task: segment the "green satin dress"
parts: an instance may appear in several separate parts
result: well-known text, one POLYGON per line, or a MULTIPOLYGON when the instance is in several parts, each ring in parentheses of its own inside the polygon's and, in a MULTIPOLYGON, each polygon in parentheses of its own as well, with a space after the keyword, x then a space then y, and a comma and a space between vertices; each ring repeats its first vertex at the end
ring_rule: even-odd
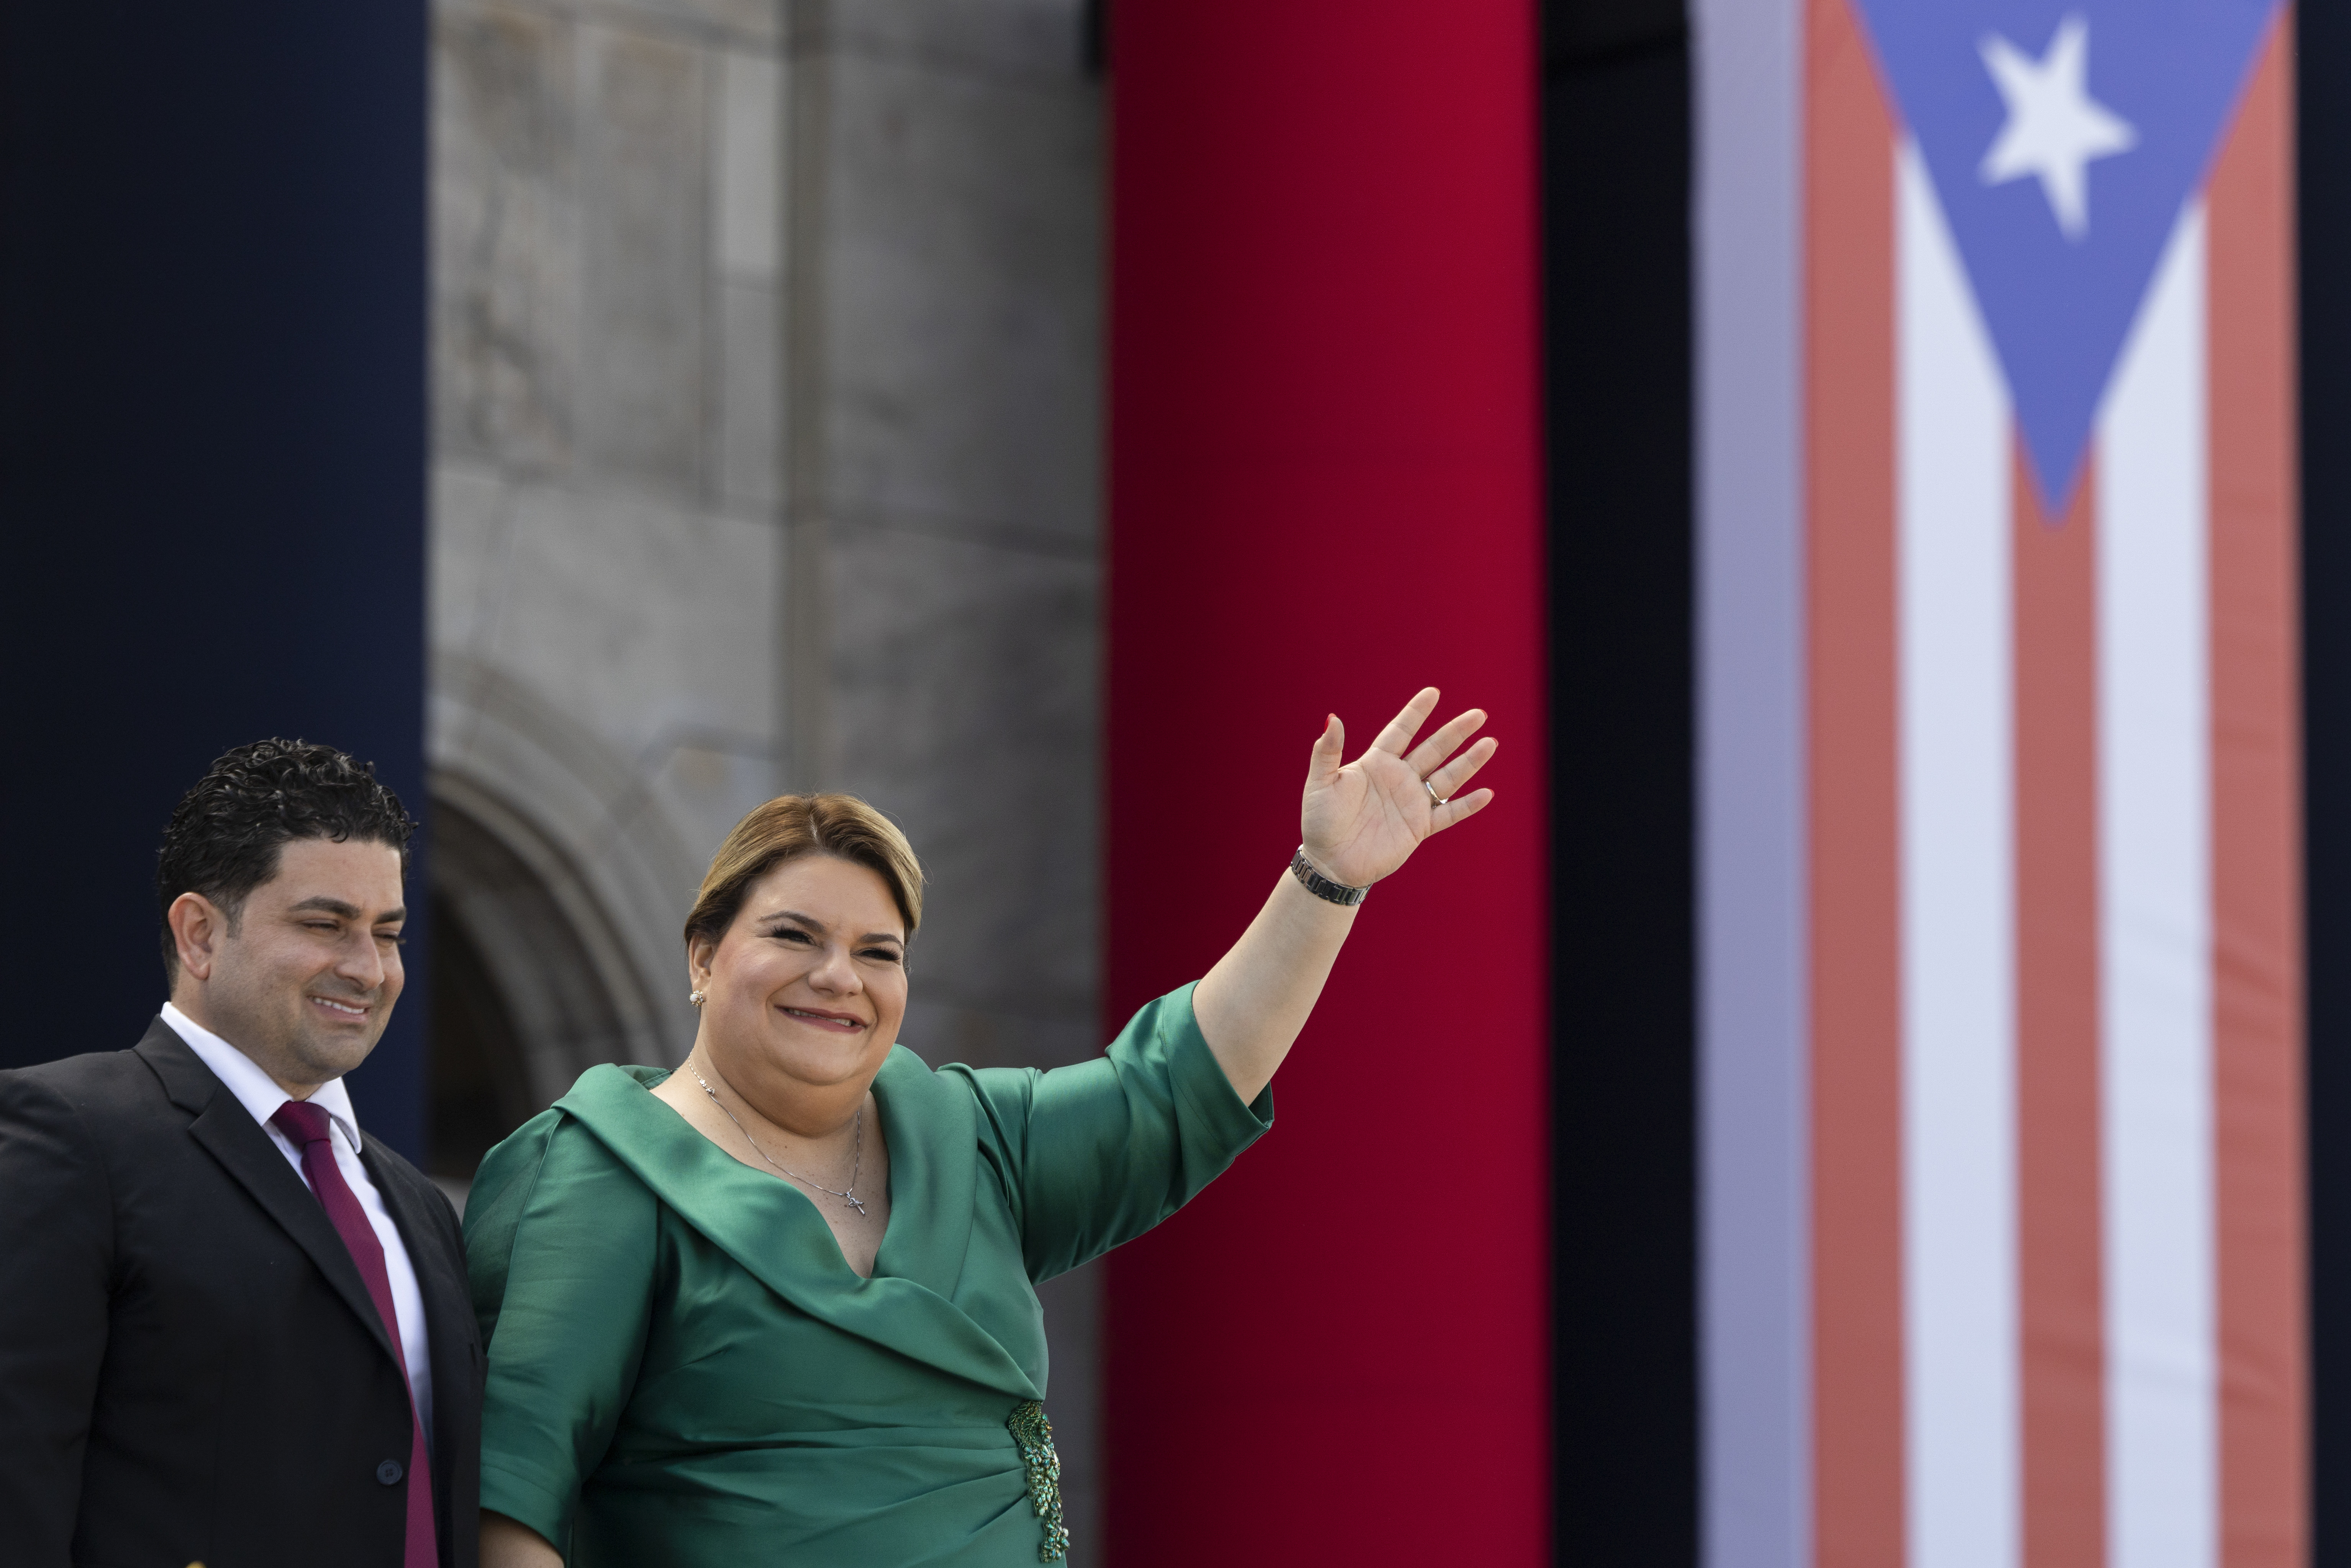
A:
POLYGON ((483 1422, 482 1506, 515 1518, 565 1549, 569 1564, 705 1568, 1036 1564, 1058 1555, 1056 1468, 1034 1406, 1046 1394, 1048 1351, 1034 1282, 1083 1263, 1167 1218, 1271 1124, 1270 1091, 1245 1105, 1210 1054, 1194 1021, 1189 986, 1143 1009, 1102 1058, 1054 1071, 931 1069, 904 1047, 893 1048, 872 1085, 890 1154, 891 1215, 871 1280, 852 1270, 813 1202, 793 1185, 735 1161, 647 1091, 665 1076, 655 1069, 600 1066, 484 1159, 465 1217, 475 1300, 489 1356, 483 1422))

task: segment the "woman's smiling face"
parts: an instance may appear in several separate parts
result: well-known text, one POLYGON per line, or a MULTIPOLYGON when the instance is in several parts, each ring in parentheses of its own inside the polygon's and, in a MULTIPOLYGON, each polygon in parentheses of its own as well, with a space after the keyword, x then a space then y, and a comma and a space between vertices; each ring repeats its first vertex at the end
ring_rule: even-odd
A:
POLYGON ((703 1038, 722 1073, 763 1110, 772 1096, 789 1097, 794 1088, 833 1089, 870 1082, 897 1038, 906 1002, 905 923, 883 877, 863 865, 819 852, 774 866, 752 884, 733 923, 717 945, 696 941, 689 953, 694 987, 705 992, 703 1038))

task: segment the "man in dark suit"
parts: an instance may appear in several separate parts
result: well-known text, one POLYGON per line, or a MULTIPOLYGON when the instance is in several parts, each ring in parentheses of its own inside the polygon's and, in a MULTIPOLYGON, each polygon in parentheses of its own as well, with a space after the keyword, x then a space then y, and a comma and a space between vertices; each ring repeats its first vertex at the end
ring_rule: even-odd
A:
POLYGON ((371 1051, 401 991, 405 849, 413 823, 371 770, 329 747, 272 739, 227 753, 181 802, 167 830, 157 874, 170 1000, 136 1046, 0 1074, 0 1568, 204 1563, 217 1568, 475 1568, 482 1363, 457 1219, 447 1199, 409 1163, 359 1129, 341 1078, 371 1051))

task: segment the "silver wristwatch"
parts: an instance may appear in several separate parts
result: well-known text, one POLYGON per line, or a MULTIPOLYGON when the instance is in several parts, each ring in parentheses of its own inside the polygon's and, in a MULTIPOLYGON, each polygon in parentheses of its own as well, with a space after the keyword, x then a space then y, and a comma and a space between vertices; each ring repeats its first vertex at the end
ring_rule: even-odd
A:
POLYGON ((1360 904, 1367 896, 1369 886, 1352 886, 1335 882, 1322 875, 1309 860, 1301 844, 1294 853, 1290 869, 1302 885, 1315 896, 1333 904, 1350 907, 1360 904))

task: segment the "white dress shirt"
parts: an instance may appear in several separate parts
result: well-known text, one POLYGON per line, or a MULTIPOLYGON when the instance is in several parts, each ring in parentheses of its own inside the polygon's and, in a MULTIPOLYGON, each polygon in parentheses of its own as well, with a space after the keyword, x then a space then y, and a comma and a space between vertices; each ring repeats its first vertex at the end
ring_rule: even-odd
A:
MULTIPOLYGON (((340 1174, 359 1201, 381 1243, 409 1380, 420 1421, 430 1441, 433 1409, 429 1354, 424 1310, 412 1261, 402 1239, 360 1156, 360 1134, 347 1089, 340 1078, 322 1085, 308 1100, 329 1114, 331 1131, 329 1142, 340 1174)), ((228 1041, 200 1026, 167 1000, 160 1011, 162 1018, 252 1115, 308 1187, 301 1165, 301 1151, 270 1120, 291 1099, 263 1069, 228 1041)))

